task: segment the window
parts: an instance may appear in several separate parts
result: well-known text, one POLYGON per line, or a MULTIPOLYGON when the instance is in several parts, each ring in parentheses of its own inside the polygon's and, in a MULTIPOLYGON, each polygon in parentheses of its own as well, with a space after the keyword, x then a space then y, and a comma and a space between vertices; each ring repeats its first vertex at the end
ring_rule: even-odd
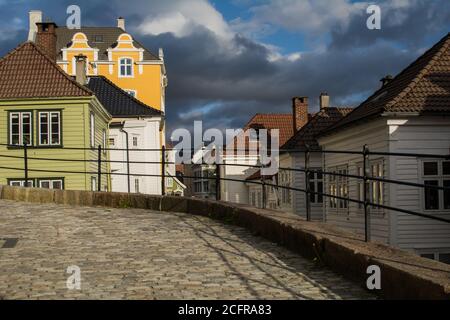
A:
POLYGON ((169 188, 173 187, 173 178, 169 177, 167 177, 166 180, 166 187, 169 188))
POLYGON ((446 249, 428 249, 424 252, 419 254, 421 257, 434 260, 439 261, 443 263, 450 264, 450 250, 446 249))
MULTIPOLYGON (((450 161, 440 160, 427 161, 422 161, 422 174, 423 184, 430 186, 450 187, 450 161)), ((434 188, 430 188, 424 187, 424 210, 450 210, 450 190, 441 190, 434 188)))
POLYGON ((32 145, 32 112, 12 112, 9 114, 10 126, 10 145, 22 145, 26 144, 28 145, 32 145))
POLYGON ((93 191, 97 191, 97 178, 95 177, 91 177, 91 190, 93 191))
POLYGON ((57 179, 40 179, 38 180, 38 184, 39 188, 54 189, 63 190, 63 179, 59 178, 57 179))
POLYGON ((137 97, 137 91, 135 90, 127 89, 123 90, 126 92, 131 96, 135 98, 137 97))
MULTIPOLYGON (((8 186, 19 187, 25 187, 25 180, 15 180, 10 179, 8 184, 10 185, 8 186)), ((33 180, 28 180, 27 188, 28 187, 33 187, 34 185, 33 180)))
POLYGON ((337 196, 337 181, 336 177, 333 173, 337 172, 336 171, 331 171, 331 173, 333 174, 329 175, 329 193, 330 195, 329 200, 329 204, 330 208, 337 208, 337 199, 335 198, 333 198, 337 196))
MULTIPOLYGON (((371 181, 370 191, 371 197, 370 201, 375 204, 383 204, 383 183, 380 181, 371 181)), ((370 169, 371 167, 371 177, 374 178, 383 178, 383 163, 384 162, 380 161, 379 162, 375 162, 371 164, 370 169)), ((381 209, 375 206, 374 206, 374 209, 381 209)))
POLYGON ((132 143, 133 147, 138 147, 138 137, 134 136, 132 139, 132 143))
POLYGON ((312 169, 318 172, 309 172, 309 187, 311 192, 317 192, 315 193, 310 193, 310 202, 315 204, 322 203, 323 201, 323 195, 319 194, 316 193, 318 192, 323 193, 323 177, 322 170, 318 169, 312 169))
POLYGON ((94 113, 91 112, 90 115, 90 144, 93 149, 95 146, 95 118, 94 113))
MULTIPOLYGON (((329 175, 329 194, 333 197, 329 197, 329 204, 330 208, 339 209, 347 209, 349 201, 345 199, 348 199, 348 189, 349 191, 348 183, 349 181, 347 176, 348 174, 348 169, 345 165, 345 167, 340 167, 333 170, 327 169, 332 173, 336 173, 340 175, 332 175, 334 174, 329 175), (334 198, 334 197, 345 198, 343 199, 334 198)), ((317 182, 323 181, 323 177, 319 176, 321 178, 317 182)))
POLYGON ((103 35, 94 35, 94 42, 103 42, 103 35))
POLYGON ((251 193, 251 199, 250 201, 252 206, 256 206, 256 193, 257 192, 253 191, 251 193))
POLYGON ((131 58, 121 58, 119 61, 119 76, 124 77, 132 77, 133 75, 133 62, 131 58))
MULTIPOLYGON (((364 201, 364 180, 358 178, 357 181, 357 192, 358 200, 360 201, 364 201)), ((357 167, 357 175, 361 177, 365 176, 364 175, 363 168, 361 165, 357 167)), ((360 209, 364 208, 364 205, 362 203, 358 203, 358 208, 360 209)))
POLYGON ((115 138, 109 138, 109 146, 111 147, 115 146, 115 138))
POLYGON ((38 116, 39 140, 39 145, 61 145, 61 115, 60 111, 53 111, 51 112, 39 112, 38 116))
POLYGON ((135 189, 135 193, 140 193, 140 182, 139 178, 135 178, 134 181, 135 189))

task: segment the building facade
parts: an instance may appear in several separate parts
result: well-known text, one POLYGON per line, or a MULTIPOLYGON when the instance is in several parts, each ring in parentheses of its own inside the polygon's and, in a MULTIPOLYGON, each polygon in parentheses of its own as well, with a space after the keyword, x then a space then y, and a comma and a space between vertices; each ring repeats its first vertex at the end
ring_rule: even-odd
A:
MULTIPOLYGON (((110 190, 110 180, 107 174, 101 175, 101 181, 98 181, 98 145, 103 149, 100 155, 103 160, 109 160, 109 155, 105 147, 108 136, 108 126, 111 116, 91 91, 65 74, 47 54, 36 43, 26 42, 0 60, 0 133, 0 146, 2 157, 0 157, 0 184, 7 184, 15 186, 27 186, 57 189, 80 190, 97 190, 99 186, 104 191, 110 190), (27 145, 28 161, 28 184, 26 184, 23 161, 25 144, 27 145)), ((105 173, 109 172, 108 162, 102 162, 101 171, 105 173)))

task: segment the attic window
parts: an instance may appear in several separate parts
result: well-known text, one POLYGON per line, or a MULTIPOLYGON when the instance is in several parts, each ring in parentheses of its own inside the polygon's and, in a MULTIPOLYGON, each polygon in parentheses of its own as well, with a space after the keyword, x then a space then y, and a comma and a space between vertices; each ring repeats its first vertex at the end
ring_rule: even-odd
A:
POLYGON ((94 38, 94 42, 103 42, 103 35, 95 35, 94 38))

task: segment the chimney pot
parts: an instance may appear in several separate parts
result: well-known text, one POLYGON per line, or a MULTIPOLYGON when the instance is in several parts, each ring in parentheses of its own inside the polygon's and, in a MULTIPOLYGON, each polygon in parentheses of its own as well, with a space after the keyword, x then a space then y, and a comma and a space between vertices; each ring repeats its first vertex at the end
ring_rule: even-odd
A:
POLYGON ((57 25, 52 22, 38 22, 37 24, 36 44, 40 46, 53 61, 56 61, 56 42, 57 38, 56 35, 56 31, 57 25))
POLYGON ((330 102, 330 98, 328 94, 326 93, 321 93, 320 96, 320 110, 327 110, 325 109, 329 108, 330 102))
POLYGON ((33 43, 36 39, 36 35, 38 30, 37 27, 36 23, 42 22, 42 11, 37 10, 33 10, 29 12, 29 30, 28 41, 33 41, 33 43))
POLYGON ((87 83, 87 77, 86 73, 87 63, 87 58, 84 54, 80 54, 76 56, 75 55, 76 65, 76 80, 79 84, 84 85, 88 84, 87 83))
POLYGON ((123 17, 119 17, 117 20, 117 27, 120 28, 125 31, 125 19, 123 17))
POLYGON ((389 83, 393 78, 392 75, 387 75, 380 80, 382 83, 382 87, 383 87, 389 83))
POLYGON ((308 108, 308 98, 306 97, 294 97, 293 99, 292 97, 293 119, 293 126, 294 132, 296 132, 300 129, 307 123, 309 119, 308 108))

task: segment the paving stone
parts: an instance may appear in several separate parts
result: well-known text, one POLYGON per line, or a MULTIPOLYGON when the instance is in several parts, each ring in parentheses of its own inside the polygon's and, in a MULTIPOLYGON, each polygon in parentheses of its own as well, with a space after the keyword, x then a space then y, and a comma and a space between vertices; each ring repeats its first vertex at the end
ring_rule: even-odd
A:
POLYGON ((0 239, 0 296, 4 299, 372 299, 374 296, 329 270, 301 257, 282 247, 254 235, 242 228, 222 224, 209 218, 178 213, 163 213, 140 209, 85 208, 51 204, 35 204, 0 200, 1 223, 0 228, 0 238, 19 238, 15 248, 2 249, 0 239), (66 284, 68 276, 67 268, 74 265, 81 268, 81 290, 68 290, 66 284))

